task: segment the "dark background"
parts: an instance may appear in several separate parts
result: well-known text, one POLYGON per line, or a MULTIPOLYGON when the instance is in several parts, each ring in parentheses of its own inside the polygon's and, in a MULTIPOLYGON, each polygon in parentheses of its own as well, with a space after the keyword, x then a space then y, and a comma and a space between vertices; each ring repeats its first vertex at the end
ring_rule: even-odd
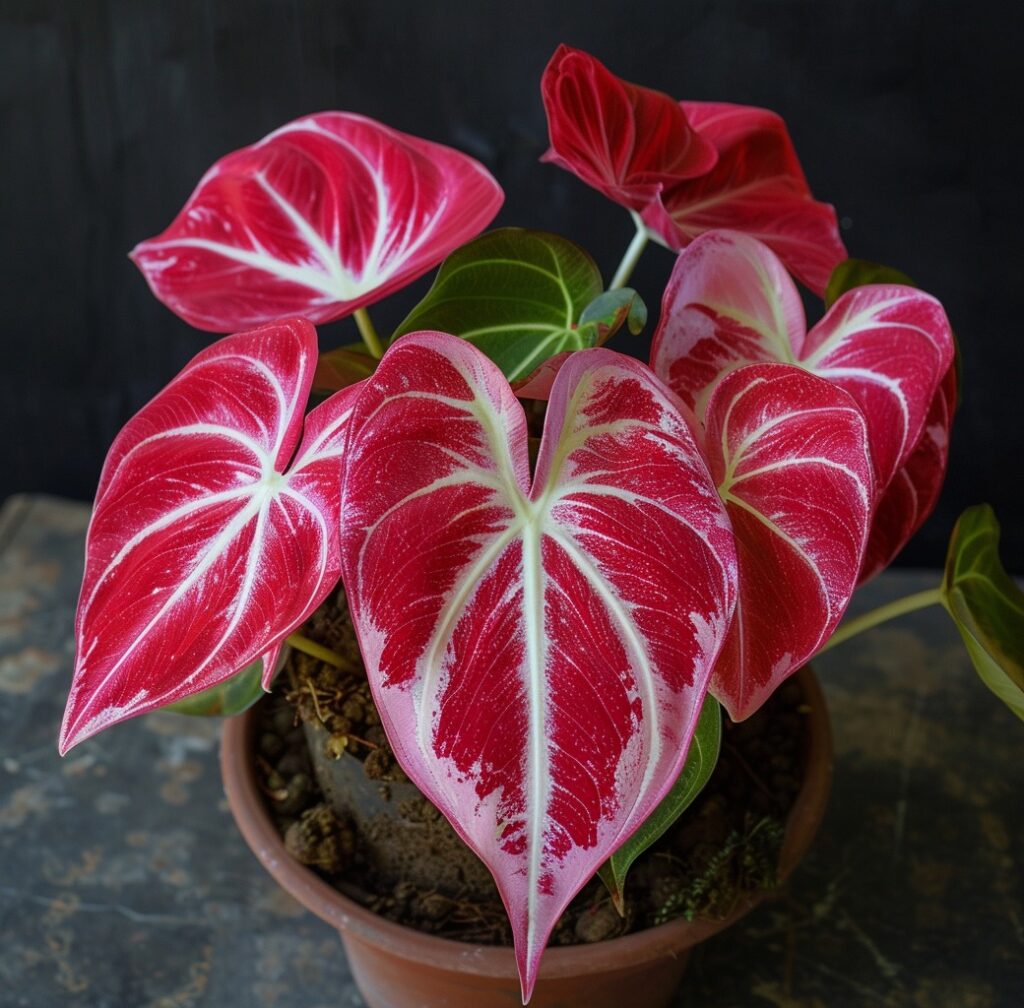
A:
MULTIPOLYGON (((591 51, 622 76, 681 97, 763 105, 785 116, 816 196, 837 206, 850 254, 899 266, 945 303, 963 348, 966 401, 956 421, 950 478, 935 516, 903 555, 902 563, 939 565, 954 518, 968 504, 987 499, 1003 521, 1006 564, 1024 573, 1024 483, 1018 475, 1024 451, 1021 256, 1021 27, 1018 3, 754 0, 439 2, 228 0, 0 0, 0 280, 3 284, 0 497, 24 489, 91 498, 106 448, 121 424, 214 337, 192 330, 154 300, 125 254, 136 242, 165 228, 211 161, 301 114, 332 108, 361 112, 403 130, 461 148, 482 160, 506 189, 507 201, 496 223, 542 227, 570 236, 592 251, 609 278, 633 230, 627 214, 559 169, 536 163, 548 142, 538 86, 542 68, 560 40, 591 51)), ((652 310, 651 330, 672 256, 652 245, 633 278, 652 310)), ((427 278, 372 310, 379 330, 397 323, 429 283, 427 278)), ((320 329, 324 348, 356 337, 351 320, 320 329)))

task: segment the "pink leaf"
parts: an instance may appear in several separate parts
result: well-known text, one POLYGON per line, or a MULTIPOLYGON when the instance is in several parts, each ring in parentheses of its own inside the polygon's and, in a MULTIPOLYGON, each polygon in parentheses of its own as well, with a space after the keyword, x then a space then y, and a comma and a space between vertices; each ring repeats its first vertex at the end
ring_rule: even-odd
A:
POLYGON ((668 95, 626 82, 612 74, 601 62, 584 52, 560 44, 544 72, 541 87, 552 145, 542 160, 558 164, 621 205, 639 211, 665 187, 708 171, 718 158, 713 143, 700 137, 690 126, 683 108, 668 95))
POLYGON ((949 323, 938 301, 917 289, 895 285, 872 285, 855 288, 843 295, 806 337, 802 310, 797 290, 772 251, 752 237, 734 232, 715 232, 702 236, 680 254, 664 296, 661 318, 652 343, 652 367, 700 417, 716 381, 741 365, 765 360, 797 364, 849 391, 866 415, 877 486, 882 492, 919 441, 927 413, 941 379, 953 361, 953 343, 949 323))
POLYGON ((950 431, 956 402, 956 369, 951 365, 933 398, 920 438, 904 464, 896 473, 876 506, 871 531, 859 580, 863 583, 887 567, 933 511, 938 499, 947 467, 950 431))
POLYGON ((346 587, 375 699, 400 764, 492 871, 512 922, 524 994, 529 996, 547 936, 565 906, 609 854, 637 828, 672 784, 684 760, 713 662, 723 639, 734 603, 734 550, 725 513, 674 398, 641 363, 600 348, 575 352, 554 379, 535 476, 531 482, 524 412, 497 367, 467 342, 440 333, 416 333, 395 343, 355 405, 346 463, 343 546, 346 587))
POLYGON ((338 393, 309 415, 301 447, 302 417, 317 358, 316 332, 306 320, 292 319, 222 339, 196 356, 183 371, 124 427, 108 454, 87 538, 85 572, 76 619, 77 653, 74 676, 61 733, 61 753, 105 727, 212 687, 261 656, 267 681, 284 637, 302 622, 336 583, 340 573, 339 536, 342 449, 348 416, 359 386, 338 393))
POLYGON ((755 712, 777 686, 811 657, 836 627, 856 586, 874 497, 865 419, 850 395, 827 382, 792 365, 756 364, 732 372, 717 386, 706 411, 706 453, 735 532, 739 569, 739 598, 732 627, 715 669, 711 690, 737 722, 755 712))
POLYGON ((228 332, 290 315, 301 315, 316 323, 331 321, 371 303, 422 275, 491 222, 503 199, 500 187, 478 162, 450 148, 398 132, 366 118, 342 112, 325 112, 291 122, 257 143, 227 155, 213 165, 167 231, 138 245, 132 255, 157 298, 188 322, 201 329, 228 332))
POLYGON ((683 102, 682 107, 692 127, 718 150, 718 159, 712 170, 698 178, 677 183, 648 205, 642 215, 646 224, 672 249, 682 249, 700 234, 712 229, 729 229, 744 232, 765 242, 798 278, 821 295, 835 266, 847 257, 832 206, 814 201, 782 117, 761 108, 721 103, 683 102))

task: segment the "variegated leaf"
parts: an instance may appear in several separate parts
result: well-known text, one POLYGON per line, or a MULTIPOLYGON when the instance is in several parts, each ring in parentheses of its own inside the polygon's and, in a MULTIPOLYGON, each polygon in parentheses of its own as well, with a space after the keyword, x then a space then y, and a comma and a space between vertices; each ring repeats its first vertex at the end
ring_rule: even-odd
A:
POLYGON ((781 682, 808 660, 835 629, 855 588, 869 528, 873 498, 872 472, 864 417, 849 393, 793 365, 759 364, 736 370, 719 383, 707 407, 705 445, 711 470, 728 511, 736 539, 739 570, 739 598, 732 627, 714 672, 711 691, 737 722, 754 713, 781 682))
POLYGON ((346 423, 358 386, 342 391, 309 414, 301 447, 303 412, 317 359, 316 334, 310 323, 297 318, 222 339, 202 352, 124 427, 108 454, 87 537, 85 573, 75 623, 77 649, 74 676, 61 733, 61 752, 112 724, 200 692, 227 679, 256 659, 262 659, 264 682, 269 682, 283 638, 305 619, 336 583, 340 572, 339 541, 341 462, 346 423))
POLYGON ((177 217, 163 233, 138 245, 131 254, 158 299, 199 329, 228 332, 299 314, 318 324, 337 319, 379 299, 428 271, 458 246, 486 228, 504 199, 500 187, 477 161, 450 148, 411 136, 360 116, 341 112, 326 112, 292 121, 253 145, 224 156, 209 169, 177 217))
POLYGON ((863 583, 886 568, 934 510, 943 484, 948 462, 951 427, 956 406, 957 388, 957 369, 951 365, 933 398, 918 443, 884 490, 877 504, 859 581, 863 583))
POLYGON ((554 380, 535 475, 531 481, 524 412, 497 367, 465 341, 435 332, 407 335, 390 349, 355 406, 346 464, 343 555, 349 599, 374 695, 391 743, 405 770, 491 869, 511 919, 525 996, 530 994, 546 938, 566 904, 613 850, 640 825, 677 778, 698 716, 710 670, 727 628, 734 600, 734 555, 729 523, 675 399, 642 364, 604 349, 572 353, 554 380))
POLYGON ((652 367, 700 415, 716 381, 741 365, 765 360, 797 364, 850 392, 866 414, 877 487, 884 489, 918 444, 932 400, 953 359, 953 339, 942 305, 923 291, 889 284, 858 287, 844 294, 805 337, 803 312, 796 289, 775 253, 752 237, 732 232, 712 232, 702 236, 681 253, 663 299, 661 319, 652 344, 652 367))

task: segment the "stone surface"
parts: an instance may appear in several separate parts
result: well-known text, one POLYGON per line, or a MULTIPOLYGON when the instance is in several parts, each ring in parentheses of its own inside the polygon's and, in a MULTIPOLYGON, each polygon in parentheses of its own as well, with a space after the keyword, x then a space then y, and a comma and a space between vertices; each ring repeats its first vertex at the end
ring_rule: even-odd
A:
MULTIPOLYGON (((73 618, 88 508, 52 498, 16 497, 0 512, 0 1008, 340 1008, 361 1006, 336 935, 280 891, 247 850, 226 811, 216 765, 217 723, 158 713, 116 727, 58 759, 55 742, 71 670, 73 618)), ((787 889, 736 927, 697 950, 674 1004, 688 1008, 1014 1008, 1024 1003, 1024 891, 1018 854, 1024 829, 1024 727, 977 682, 951 622, 936 608, 875 630, 826 654, 816 663, 829 698, 837 746, 833 798, 819 840, 787 889)), ((895 572, 867 586, 854 606, 859 612, 936 583, 936 572, 895 572)))

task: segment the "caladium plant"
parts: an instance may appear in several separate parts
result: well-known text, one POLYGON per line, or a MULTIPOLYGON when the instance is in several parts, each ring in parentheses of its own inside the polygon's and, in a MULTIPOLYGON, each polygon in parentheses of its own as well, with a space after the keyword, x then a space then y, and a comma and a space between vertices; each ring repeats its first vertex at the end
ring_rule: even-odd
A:
POLYGON ((886 566, 933 508, 944 474, 957 391, 952 332, 940 304, 895 270, 846 259, 831 207, 813 200, 783 121, 772 112, 732 105, 686 102, 620 80, 590 55, 561 46, 541 82, 554 160, 632 212, 638 231, 607 285, 595 260, 567 237, 509 227, 478 236, 502 203, 499 185, 470 157, 345 112, 303 117, 215 163, 167 231, 137 246, 133 256, 160 300, 197 327, 225 331, 123 428, 100 476, 76 621, 77 661, 59 746, 63 752, 108 725, 162 706, 194 713, 235 713, 271 686, 284 642, 331 660, 299 629, 341 579, 380 717, 402 767, 491 870, 510 916, 525 999, 532 991, 546 939, 570 899, 597 872, 621 908, 630 865, 692 802, 717 759, 721 712, 743 720, 817 652, 891 616, 937 602, 952 614, 984 682, 1024 718, 1024 597, 997 562, 998 525, 988 509, 971 509, 955 531, 942 586, 841 624, 856 585, 886 566), (647 321, 641 295, 624 286, 649 237, 681 252, 668 280, 648 365, 602 346, 618 330, 625 346, 647 321), (433 287, 387 341, 378 338, 365 307, 441 263, 433 287), (314 325, 353 314, 363 343, 339 341, 321 354, 314 325), (792 274, 827 299, 824 317, 808 331, 792 274))

